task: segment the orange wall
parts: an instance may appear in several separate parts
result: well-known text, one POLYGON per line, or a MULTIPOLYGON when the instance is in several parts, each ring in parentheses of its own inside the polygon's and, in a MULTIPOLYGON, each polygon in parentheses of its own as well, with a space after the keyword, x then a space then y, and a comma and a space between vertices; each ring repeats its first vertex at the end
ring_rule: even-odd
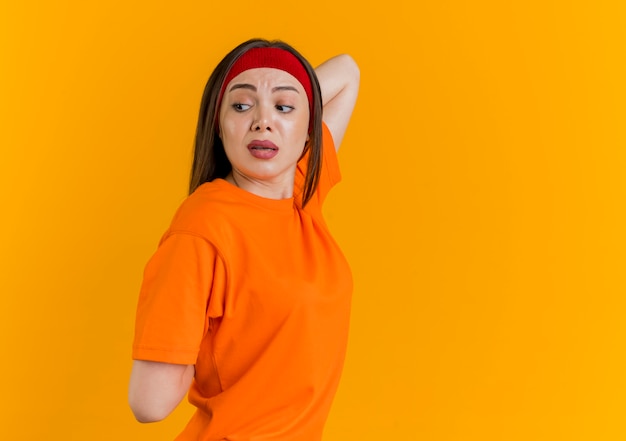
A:
POLYGON ((0 342, 3 352, 0 438, 15 440, 171 440, 191 412, 186 403, 166 422, 145 426, 135 423, 126 403, 134 307, 144 265, 185 192, 197 109, 205 80, 221 56, 240 41, 255 36, 284 39, 299 48, 315 65, 338 52, 350 52, 362 67, 362 92, 340 155, 345 180, 330 197, 326 210, 328 221, 352 265, 356 284, 350 345, 344 377, 326 430, 325 441, 372 440, 626 440, 626 360, 624 348, 626 333, 626 148, 626 9, 622 1, 472 1, 302 2, 100 1, 60 1, 4 2, 0 7, 0 203, 2 208, 0 246, 0 342))

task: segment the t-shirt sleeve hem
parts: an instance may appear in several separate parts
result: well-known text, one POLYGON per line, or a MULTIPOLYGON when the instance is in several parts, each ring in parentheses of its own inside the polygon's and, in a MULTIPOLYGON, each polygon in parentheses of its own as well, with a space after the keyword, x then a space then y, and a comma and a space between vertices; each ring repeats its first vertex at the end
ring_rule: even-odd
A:
POLYGON ((155 348, 139 346, 133 346, 132 355, 133 360, 139 360, 159 362, 175 364, 192 365, 196 363, 198 351, 171 350, 160 348, 155 348))

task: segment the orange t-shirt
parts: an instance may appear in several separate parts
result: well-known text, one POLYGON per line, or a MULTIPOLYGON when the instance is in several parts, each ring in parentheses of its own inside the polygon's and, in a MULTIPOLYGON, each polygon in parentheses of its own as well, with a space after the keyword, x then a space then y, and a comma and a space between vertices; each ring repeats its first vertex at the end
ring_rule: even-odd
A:
POLYGON ((319 441, 339 381, 344 359, 348 334, 352 280, 348 264, 324 223, 321 208, 326 193, 341 179, 331 133, 323 126, 323 166, 318 191, 303 210, 298 193, 303 181, 304 159, 298 165, 294 198, 278 200, 262 198, 219 179, 202 185, 182 203, 145 270, 137 311, 133 359, 196 365, 196 375, 189 392, 189 401, 198 409, 177 440, 211 441, 228 440, 319 441))

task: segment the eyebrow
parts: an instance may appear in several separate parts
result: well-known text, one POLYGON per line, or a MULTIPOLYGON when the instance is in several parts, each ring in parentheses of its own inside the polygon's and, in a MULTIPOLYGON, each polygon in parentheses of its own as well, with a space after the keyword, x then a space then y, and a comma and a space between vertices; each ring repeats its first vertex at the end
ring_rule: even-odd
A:
MULTIPOLYGON (((235 84, 229 89, 229 93, 237 89, 247 89, 255 92, 258 90, 257 89, 254 85, 246 83, 237 83, 239 84, 235 84)), ((285 91, 283 90, 293 91, 297 93, 299 93, 299 92, 295 87, 291 86, 278 86, 271 89, 272 93, 279 91, 285 91)))

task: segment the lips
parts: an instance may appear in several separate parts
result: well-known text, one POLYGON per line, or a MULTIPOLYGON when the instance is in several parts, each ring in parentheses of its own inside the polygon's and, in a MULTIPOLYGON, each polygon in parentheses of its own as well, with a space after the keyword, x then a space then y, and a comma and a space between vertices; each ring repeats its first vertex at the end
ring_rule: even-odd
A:
POLYGON ((255 158, 262 159, 270 159, 278 154, 279 148, 275 144, 268 140, 254 140, 249 143, 247 147, 250 152, 255 158))

